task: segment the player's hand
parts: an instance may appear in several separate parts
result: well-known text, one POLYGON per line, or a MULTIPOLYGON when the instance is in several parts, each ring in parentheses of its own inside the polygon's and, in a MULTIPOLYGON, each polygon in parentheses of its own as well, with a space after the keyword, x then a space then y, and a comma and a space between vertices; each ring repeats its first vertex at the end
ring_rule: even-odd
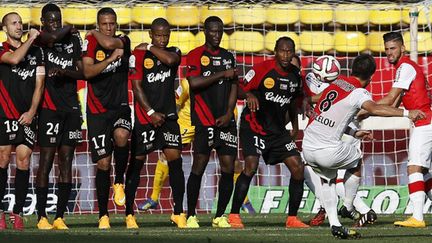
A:
POLYGON ((162 126, 162 125, 165 121, 165 115, 161 113, 157 112, 154 112, 150 117, 152 121, 152 123, 155 127, 159 127, 162 126))
POLYGON ((290 130, 290 135, 292 140, 295 141, 297 137, 299 130, 297 129, 294 129, 290 130))
POLYGON ((228 69, 224 71, 224 78, 227 79, 235 79, 233 78, 237 77, 237 73, 236 69, 232 68, 230 69, 228 69))
POLYGON ((359 122, 369 117, 371 115, 365 110, 363 109, 361 110, 357 113, 356 120, 359 122))
POLYGON ((232 115, 231 116, 228 114, 226 114, 216 119, 215 123, 217 124, 214 124, 218 127, 226 127, 228 126, 231 119, 232 115))
POLYGON ((246 99, 247 105, 252 112, 257 112, 255 111, 259 110, 259 101, 257 97, 251 93, 249 92, 247 92, 246 95, 247 98, 246 99))
POLYGON ((309 102, 309 97, 305 97, 302 102, 302 117, 303 121, 306 117, 310 118, 311 117, 313 113, 313 109, 309 102))
POLYGON ((28 39, 30 40, 34 40, 39 36, 40 32, 37 30, 33 28, 31 28, 28 33, 28 39))
POLYGON ((355 137, 359 139, 363 139, 364 140, 369 141, 373 139, 372 132, 368 130, 359 130, 355 133, 355 137))
POLYGON ((143 43, 139 44, 139 45, 134 48, 136 49, 143 50, 147 50, 148 43, 143 43))
POLYGON ((426 118, 426 114, 423 112, 419 110, 411 110, 410 109, 408 118, 412 120, 414 122, 416 122, 418 120, 424 119, 426 118))
POLYGON ((57 68, 51 68, 48 72, 48 77, 53 77, 55 76, 60 77, 64 76, 66 71, 65 69, 57 68))
POLYGON ((27 126, 31 124, 34 117, 35 113, 33 113, 28 111, 24 113, 23 113, 18 120, 18 122, 22 125, 27 126))
POLYGON ((123 55, 124 53, 124 49, 115 49, 111 55, 110 57, 112 62, 113 61, 120 59, 123 55))

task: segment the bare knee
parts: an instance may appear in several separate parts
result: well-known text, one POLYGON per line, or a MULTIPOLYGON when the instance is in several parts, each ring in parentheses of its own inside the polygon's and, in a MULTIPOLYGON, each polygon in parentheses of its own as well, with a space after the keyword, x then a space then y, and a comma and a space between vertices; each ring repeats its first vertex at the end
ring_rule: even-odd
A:
POLYGON ((121 128, 117 128, 114 132, 114 139, 116 146, 123 147, 127 145, 128 140, 130 133, 128 130, 121 128))
POLYGON ((284 161, 290 171, 291 175, 291 179, 292 178, 296 180, 304 180, 304 165, 299 156, 292 156, 288 158, 284 161))
POLYGON ((109 157, 106 157, 102 159, 100 159, 97 163, 97 169, 106 171, 110 170, 111 164, 111 156, 107 156, 109 157))

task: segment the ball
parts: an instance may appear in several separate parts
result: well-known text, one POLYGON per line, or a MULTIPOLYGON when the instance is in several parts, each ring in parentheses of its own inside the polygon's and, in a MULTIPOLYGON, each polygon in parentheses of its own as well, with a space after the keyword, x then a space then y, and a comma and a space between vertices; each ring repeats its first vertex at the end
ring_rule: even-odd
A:
POLYGON ((333 81, 339 76, 340 72, 340 64, 336 59, 335 57, 327 55, 325 55, 317 58, 313 63, 312 67, 312 71, 318 79, 322 81, 323 82, 331 82, 333 81))

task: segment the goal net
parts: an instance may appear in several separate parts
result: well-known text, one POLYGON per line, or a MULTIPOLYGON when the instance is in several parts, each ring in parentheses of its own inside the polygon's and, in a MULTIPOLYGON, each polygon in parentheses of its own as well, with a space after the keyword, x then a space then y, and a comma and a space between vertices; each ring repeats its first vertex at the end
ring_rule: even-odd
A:
MULTIPOLYGON (((395 73, 394 68, 387 62, 382 41, 383 32, 398 31, 403 33, 408 52, 416 51, 418 61, 429 81, 431 75, 432 61, 429 53, 432 49, 430 1, 398 1, 403 2, 354 0, 350 1, 278 1, 217 1, 114 1, 109 3, 95 0, 79 0, 75 1, 54 1, 62 7, 63 21, 79 29, 83 37, 87 31, 95 28, 97 10, 103 6, 113 7, 118 16, 119 32, 129 35, 133 47, 142 42, 150 42, 148 34, 151 21, 157 17, 166 17, 172 26, 170 45, 179 47, 184 54, 177 78, 183 78, 185 73, 185 55, 192 49, 204 43, 203 22, 209 15, 218 15, 224 22, 224 34, 221 45, 235 54, 240 78, 255 64, 271 58, 276 39, 286 34, 296 42, 296 53, 300 56, 304 74, 310 71, 310 65, 314 58, 324 54, 334 55, 340 61, 343 74, 348 75, 351 62, 359 53, 372 53, 376 59, 377 70, 368 89, 377 101, 390 90, 395 73), (414 7, 418 9, 417 41, 410 36, 411 20, 409 11, 414 7), (418 47, 414 49, 410 44, 412 39, 418 47)), ((410 213, 406 170, 410 123, 405 118, 369 118, 363 124, 363 128, 373 130, 374 140, 362 143, 364 158, 362 185, 359 193, 377 213, 410 213)), ((261 163, 257 174, 252 181, 249 197, 256 210, 263 213, 286 212, 288 208, 288 189, 290 174, 284 165, 270 166, 261 163)), ((83 127, 83 142, 77 148, 73 166, 73 188, 68 207, 69 213, 94 213, 98 212, 95 184, 95 167, 90 156, 85 121, 83 127)), ((220 173, 217 157, 213 152, 203 178, 198 205, 198 212, 210 212, 216 207, 217 185, 220 173)), ((23 0, 19 1, 0 1, 0 17, 10 11, 17 11, 22 17, 26 28, 40 28, 40 11, 44 1, 23 0)), ((158 152, 151 153, 141 172, 141 180, 136 196, 136 204, 142 203, 151 194, 158 152)), ((25 208, 25 214, 35 213, 36 198, 35 191, 35 179, 39 158, 38 148, 32 155, 30 187, 25 208)), ((160 196, 157 209, 148 211, 152 213, 170 213, 172 209, 171 191, 167 180, 160 196)), ((14 188, 15 158, 11 159, 6 197, 2 201, 10 211, 14 203, 14 188)), ((56 162, 51 173, 47 212, 55 212, 58 169, 56 162)), ((307 212, 316 212, 318 205, 312 193, 306 187, 300 210, 307 212)), ((189 175, 192 162, 193 152, 188 145, 182 152, 186 181, 189 175)), ((80 81, 78 90, 84 115, 86 104, 86 82, 80 81)), ((110 199, 109 207, 110 213, 124 213, 124 207, 116 207, 110 199)), ((425 212, 432 213, 431 202, 427 201, 425 212)), ((0 42, 5 40, 4 32, 0 32, 0 42)), ((296 144, 301 147, 302 132, 296 144)), ((239 149, 240 167, 244 163, 239 149)), ((301 119, 301 129, 307 122, 301 119)), ((239 102, 238 107, 240 111, 243 104, 239 102)), ((113 179, 114 166, 111 171, 113 179)), ((186 210, 186 195, 184 206, 186 210)))

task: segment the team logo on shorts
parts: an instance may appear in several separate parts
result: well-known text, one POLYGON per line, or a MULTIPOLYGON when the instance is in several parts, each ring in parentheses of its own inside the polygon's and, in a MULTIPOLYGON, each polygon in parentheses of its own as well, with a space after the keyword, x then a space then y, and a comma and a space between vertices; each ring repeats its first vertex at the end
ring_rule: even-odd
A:
POLYGON ((275 83, 274 79, 273 79, 269 77, 265 79, 264 82, 264 86, 268 89, 270 89, 274 87, 275 83))
POLYGON ((104 52, 101 50, 100 50, 96 52, 96 60, 101 61, 103 61, 105 58, 106 57, 104 52))
POLYGON ((202 56, 201 59, 201 64, 204 66, 208 66, 210 63, 210 58, 206 56, 202 56))
POLYGON ((144 61, 144 66, 146 69, 150 69, 153 68, 154 64, 153 60, 149 58, 146 58, 144 61))

